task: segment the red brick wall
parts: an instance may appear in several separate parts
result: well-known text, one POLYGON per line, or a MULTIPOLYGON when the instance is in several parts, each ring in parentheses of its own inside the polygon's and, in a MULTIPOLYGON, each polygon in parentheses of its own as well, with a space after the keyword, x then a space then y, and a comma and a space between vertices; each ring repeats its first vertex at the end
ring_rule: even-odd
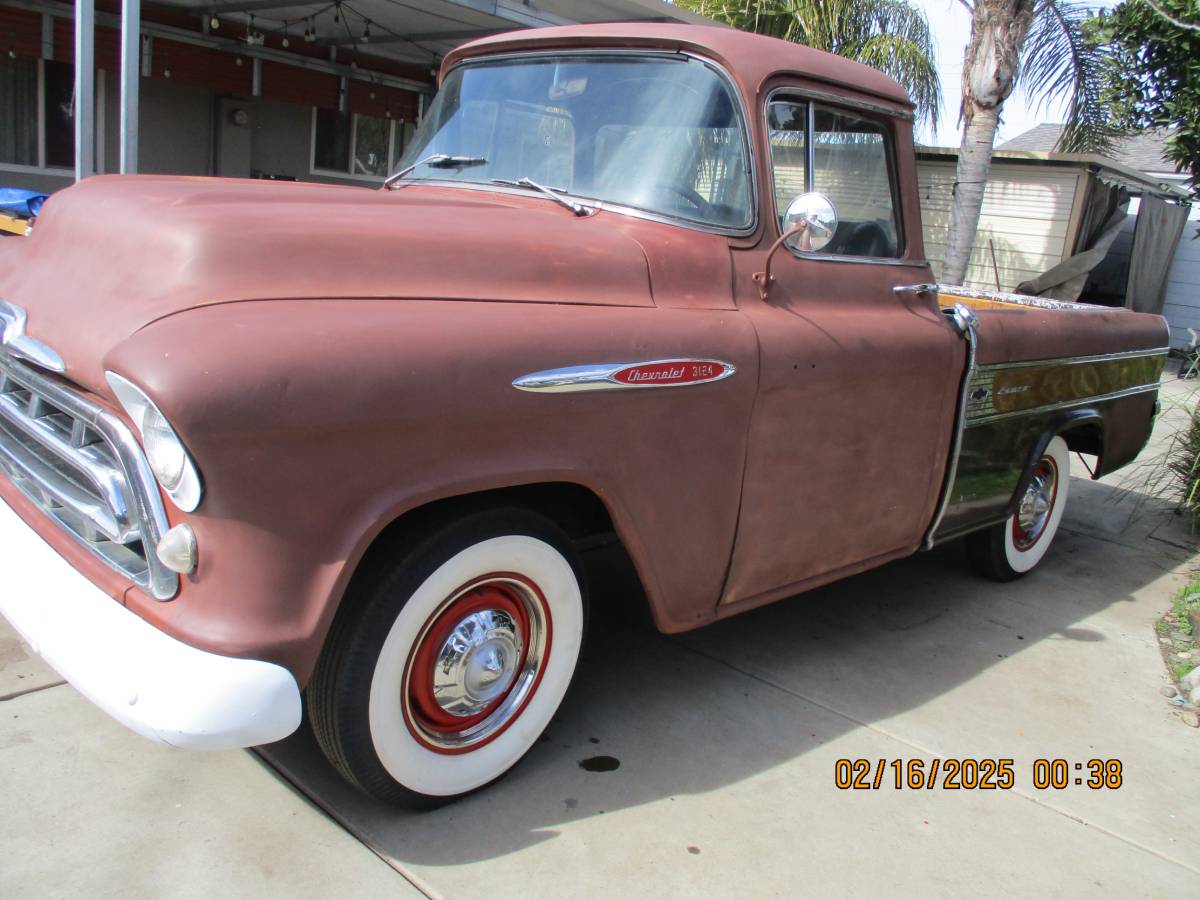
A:
POLYGON ((155 37, 153 42, 152 61, 152 77, 167 78, 178 83, 211 89, 219 93, 250 95, 252 88, 252 73, 253 65, 251 59, 207 48, 155 37))
POLYGON ((339 108, 339 95, 340 81, 337 76, 270 61, 263 61, 261 74, 262 97, 269 99, 301 105, 315 106, 320 108, 335 109, 339 108))
MULTIPOLYGON (((153 41, 151 77, 162 78, 223 93, 249 96, 252 90, 252 59, 220 51, 157 37, 153 41)), ((339 106, 339 78, 335 75, 263 60, 261 88, 263 98, 301 105, 335 109, 339 106)), ((350 79, 348 106, 349 112, 415 122, 418 110, 418 94, 391 87, 350 79)), ((0 6, 0 53, 14 52, 20 56, 36 58, 41 56, 42 14, 0 6)), ((116 73, 119 69, 120 41, 117 29, 97 27, 95 33, 95 57, 97 68, 116 73)), ((56 17, 53 21, 54 59, 67 64, 74 60, 74 20, 56 17)), ((400 70, 411 76, 417 67, 388 64, 379 59, 370 63, 371 68, 381 71, 400 70)), ((307 53, 316 51, 304 46, 293 37, 290 49, 307 53)))
POLYGON ((349 112, 379 117, 387 117, 408 122, 415 122, 418 108, 418 97, 415 93, 395 88, 357 80, 350 80, 349 112))
POLYGON ((40 14, 0 6, 0 53, 7 54, 10 50, 21 56, 38 58, 41 54, 41 18, 40 14))

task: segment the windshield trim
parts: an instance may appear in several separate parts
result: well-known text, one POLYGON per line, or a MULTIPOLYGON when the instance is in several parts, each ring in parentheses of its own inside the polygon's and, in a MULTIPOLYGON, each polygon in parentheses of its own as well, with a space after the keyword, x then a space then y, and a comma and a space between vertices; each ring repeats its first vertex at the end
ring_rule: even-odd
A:
MULTIPOLYGON (((750 121, 744 99, 733 78, 723 66, 709 58, 685 51, 636 50, 623 48, 547 49, 475 56, 462 59, 445 72, 442 81, 457 69, 473 65, 488 64, 512 59, 553 58, 568 56, 601 57, 614 56, 695 60, 713 71, 731 94, 739 120, 739 130, 748 162, 750 221, 748 225, 735 227, 718 225, 684 217, 615 203, 572 193, 565 195, 588 206, 652 221, 681 226, 693 230, 741 238, 751 236, 758 230, 760 213, 758 171, 750 129, 750 121)), ((505 193, 518 193, 503 186, 463 180, 439 180, 435 178, 406 178, 404 183, 468 187, 505 193)), ((520 191, 527 197, 529 191, 520 191)))

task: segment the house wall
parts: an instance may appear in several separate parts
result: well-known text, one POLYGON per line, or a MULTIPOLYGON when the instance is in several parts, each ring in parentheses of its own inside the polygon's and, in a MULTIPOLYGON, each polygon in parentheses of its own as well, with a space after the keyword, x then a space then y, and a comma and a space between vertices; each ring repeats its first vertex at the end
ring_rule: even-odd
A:
POLYGON ((1192 340, 1186 328, 1190 327, 1200 333, 1200 238, 1196 237, 1200 224, 1200 204, 1193 207, 1178 246, 1169 272, 1163 313, 1170 325, 1172 346, 1187 347, 1192 340))
MULTIPOLYGON (((1035 277, 1063 260, 1080 172, 1074 168, 993 163, 985 191, 979 226, 965 284, 978 288, 995 289, 997 270, 1001 290, 1014 290, 1019 283, 1035 277), (994 243, 996 262, 994 269, 989 241, 994 243)), ((917 167, 925 248, 936 278, 940 276, 953 199, 955 162, 919 159, 917 167)))
MULTIPOLYGON (((215 91, 162 79, 142 78, 140 84, 139 146, 139 172, 143 174, 211 175, 215 173, 214 142, 221 127, 232 127, 216 120, 223 97, 215 91)), ((244 108, 250 115, 250 165, 244 172, 228 173, 248 177, 255 172, 317 182, 377 187, 378 181, 346 178, 311 171, 312 106, 250 97, 224 98, 224 105, 244 108)), ((98 137, 104 148, 97 156, 98 171, 109 173, 119 172, 119 75, 107 71, 97 83, 98 137)), ((74 175, 66 171, 25 169, 0 165, 0 184, 50 192, 72 185, 74 175)), ((413 123, 397 124, 397 151, 410 139, 415 129, 413 123)))
MULTIPOLYGON (((397 119, 397 152, 411 135, 420 105, 417 93, 380 83, 376 77, 387 73, 415 80, 425 77, 398 64, 375 60, 348 81, 347 96, 340 97, 339 77, 333 73, 266 60, 260 66, 261 97, 251 97, 255 66, 249 57, 156 36, 151 43, 149 74, 140 78, 139 173, 209 175, 217 173, 248 176, 259 172, 304 180, 374 187, 380 181, 311 171, 312 108, 345 108, 352 113, 397 119), (250 115, 249 131, 239 131, 224 118, 233 107, 243 107, 250 115), (216 158, 218 148, 226 152, 222 162, 216 158)), ((45 58, 67 63, 73 60, 73 21, 0 5, 0 51, 26 58, 45 58), (43 44, 43 29, 49 22, 53 37, 49 51, 43 44)), ((96 27, 96 171, 111 173, 119 171, 119 114, 118 33, 111 27, 96 27)), ((51 193, 74 182, 72 171, 0 164, 0 184, 51 193)), ((267 44, 278 51, 278 36, 272 34, 267 44)))
MULTIPOLYGON (((205 89, 163 80, 142 78, 140 82, 138 172, 146 174, 206 175, 210 173, 212 157, 212 134, 213 100, 211 92, 205 89)), ((119 157, 111 156, 106 162, 106 172, 119 172, 119 157)), ((109 77, 109 83, 117 81, 117 77, 109 77)), ((119 129, 115 124, 111 130, 118 131, 119 142, 119 129)), ((113 108, 119 106, 114 99, 113 108)))

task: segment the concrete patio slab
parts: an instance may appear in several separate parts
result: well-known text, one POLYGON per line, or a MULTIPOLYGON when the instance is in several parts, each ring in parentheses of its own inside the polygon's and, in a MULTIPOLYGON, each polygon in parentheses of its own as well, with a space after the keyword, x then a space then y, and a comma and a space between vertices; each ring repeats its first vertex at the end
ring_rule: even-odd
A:
POLYGON ((1073 497, 1066 528, 1040 570, 1018 583, 998 585, 976 578, 955 545, 673 639, 599 618, 575 691, 542 742, 507 779, 479 794, 431 814, 408 815, 366 800, 334 777, 305 732, 263 752, 292 781, 383 856, 443 895, 463 898, 622 894, 733 896, 922 894, 996 896, 1038 891, 1154 896, 1191 889, 1200 870, 1200 847, 1186 836, 1200 793, 1193 774, 1200 733, 1184 726, 1157 691, 1166 681, 1151 625, 1188 569, 1156 546, 1129 547, 1089 534, 1106 486, 1073 497), (833 785, 837 759, 1015 759, 1016 785, 1012 791, 896 790, 887 778, 881 790, 841 791, 833 785), (1036 790, 1031 777, 1034 758, 1122 760, 1125 784, 1118 790, 1036 790), (599 753, 614 756, 621 767, 605 774, 583 771, 578 762, 599 753))
POLYGON ((147 742, 105 716, 67 685, 43 690, 0 703, 0 896, 15 898, 70 897, 107 898, 238 898, 421 897, 420 893, 382 861, 282 783, 251 754, 241 751, 217 754, 187 754, 147 742))
POLYGON ((30 649, 4 619, 0 616, 0 702, 50 686, 64 683, 61 677, 35 654, 30 649))
MULTIPOLYGON (((685 635, 669 637, 627 624, 613 612, 636 592, 617 572, 595 593, 596 621, 573 695, 530 755, 501 783, 438 811, 411 815, 362 797, 333 774, 306 730, 259 752, 296 790, 247 752, 190 756, 149 744, 104 717, 38 664, 15 656, 16 638, 0 626, 0 688, 27 681, 40 689, 0 703, 0 793, 7 805, 0 827, 0 893, 18 896, 409 896, 472 898, 591 896, 1007 896, 1018 893, 1152 897, 1191 894, 1200 873, 1200 845, 1189 838, 1200 796, 1194 775, 1200 737, 1158 693, 1166 680, 1152 624, 1200 560, 1200 543, 1165 502, 1145 495, 1135 479, 1122 472, 1097 484, 1075 478, 1063 527, 1043 566, 1022 581, 1002 586, 976 578, 955 544, 685 635), (1016 777, 1013 790, 896 789, 888 768, 878 790, 839 790, 833 782, 838 759, 904 759, 1012 758, 1016 777), (1120 759, 1124 780, 1120 789, 1035 789, 1031 770, 1036 759, 1120 759), (612 772, 586 771, 579 763, 602 754, 620 762, 612 772)), ((1180 413, 1170 403, 1147 455, 1165 451, 1167 430, 1180 413)), ((1165 383, 1163 396, 1176 405, 1190 401, 1194 386, 1165 383)))

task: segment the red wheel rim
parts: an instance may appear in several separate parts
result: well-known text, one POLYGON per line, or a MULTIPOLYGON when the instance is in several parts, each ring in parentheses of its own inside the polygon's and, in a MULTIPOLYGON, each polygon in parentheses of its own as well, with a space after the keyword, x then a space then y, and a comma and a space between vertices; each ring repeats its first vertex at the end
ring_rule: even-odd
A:
POLYGON ((404 718, 411 734, 428 749, 447 754, 469 752, 497 738, 519 717, 536 692, 549 655, 552 629, 548 605, 536 583, 514 573, 495 573, 475 580, 452 593, 427 620, 405 666, 403 690, 404 718), (488 695, 482 700, 472 688, 482 684, 488 695), (495 674, 495 682, 483 683, 489 672, 495 674))
POLYGON ((1058 490, 1058 468, 1052 457, 1044 455, 1036 467, 1031 481, 1013 517, 1012 536, 1014 547, 1019 552, 1027 552, 1034 548, 1045 533, 1054 511, 1058 490))

